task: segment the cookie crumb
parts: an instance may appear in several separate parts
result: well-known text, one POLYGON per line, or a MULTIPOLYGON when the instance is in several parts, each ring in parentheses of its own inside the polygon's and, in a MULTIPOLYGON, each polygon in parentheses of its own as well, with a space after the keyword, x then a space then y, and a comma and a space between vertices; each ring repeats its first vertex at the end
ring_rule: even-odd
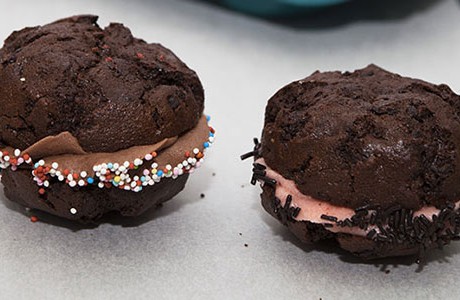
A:
POLYGON ((203 193, 201 193, 200 196, 200 198, 205 198, 205 194, 203 193))
POLYGON ((242 233, 240 231, 239 235, 242 236, 242 233))
POLYGON ((248 244, 244 244, 245 247, 248 247, 248 244))

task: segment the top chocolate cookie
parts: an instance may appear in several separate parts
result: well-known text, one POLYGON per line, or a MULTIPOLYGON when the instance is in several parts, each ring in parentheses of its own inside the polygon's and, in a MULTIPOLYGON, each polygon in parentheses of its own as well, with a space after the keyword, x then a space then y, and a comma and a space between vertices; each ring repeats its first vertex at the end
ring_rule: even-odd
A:
POLYGON ((0 145, 23 149, 45 137, 67 131, 77 138, 83 149, 88 152, 112 152, 138 145, 153 144, 166 138, 180 135, 193 128, 198 122, 204 109, 204 98, 203 89, 197 75, 169 50, 158 44, 148 44, 144 41, 133 37, 129 29, 120 24, 114 23, 102 30, 97 24, 97 16, 85 15, 63 19, 45 26, 29 28, 13 33, 6 41, 0 52, 0 145))
POLYGON ((423 81, 400 76, 386 71, 374 65, 352 73, 328 72, 323 73, 317 72, 306 78, 288 85, 276 93, 269 101, 266 112, 261 149, 261 153, 267 164, 288 179, 293 179, 302 193, 337 205, 355 208, 368 203, 388 207, 399 204, 406 208, 417 209, 425 205, 441 206, 448 201, 454 202, 460 200, 460 98, 445 85, 434 85, 423 81))

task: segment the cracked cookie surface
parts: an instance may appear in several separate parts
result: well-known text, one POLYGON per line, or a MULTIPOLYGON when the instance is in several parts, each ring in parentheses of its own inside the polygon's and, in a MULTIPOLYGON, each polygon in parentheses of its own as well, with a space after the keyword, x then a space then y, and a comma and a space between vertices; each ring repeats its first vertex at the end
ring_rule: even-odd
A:
POLYGON ((159 44, 149 44, 132 36, 129 29, 118 23, 113 23, 104 29, 100 28, 97 23, 98 16, 83 15, 63 19, 44 26, 31 27, 15 32, 9 36, 0 52, 0 139, 0 145, 23 149, 44 137, 68 131, 77 138, 84 150, 88 152, 112 152, 138 145, 154 144, 168 137, 181 135, 194 127, 200 119, 204 106, 204 95, 202 86, 195 72, 191 70, 170 51, 159 44))

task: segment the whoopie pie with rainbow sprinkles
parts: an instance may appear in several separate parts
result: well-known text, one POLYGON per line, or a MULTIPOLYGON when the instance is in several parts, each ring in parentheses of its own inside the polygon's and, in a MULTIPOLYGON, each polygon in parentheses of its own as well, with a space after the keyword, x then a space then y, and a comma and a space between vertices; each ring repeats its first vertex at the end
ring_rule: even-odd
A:
POLYGON ((98 16, 82 15, 59 20, 48 25, 29 28, 13 32, 6 40, 0 52, 0 167, 5 194, 11 201, 69 219, 85 222, 96 220, 106 213, 116 211, 125 216, 137 216, 171 198, 183 189, 189 174, 203 163, 206 149, 213 144, 215 131, 208 125, 210 118, 204 115, 204 92, 197 75, 169 50, 158 44, 151 44, 133 37, 129 29, 121 24, 113 23, 103 29, 97 25, 98 16))

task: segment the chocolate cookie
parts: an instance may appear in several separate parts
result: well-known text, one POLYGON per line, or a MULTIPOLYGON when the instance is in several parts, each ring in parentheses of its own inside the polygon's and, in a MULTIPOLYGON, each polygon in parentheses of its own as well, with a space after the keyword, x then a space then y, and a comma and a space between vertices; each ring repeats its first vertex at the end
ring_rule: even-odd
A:
POLYGON ((197 75, 182 62, 169 50, 158 44, 148 44, 142 40, 133 37, 129 29, 120 24, 113 23, 103 30, 97 24, 98 16, 75 16, 43 26, 28 28, 15 32, 7 38, 0 54, 0 108, 0 139, 3 144, 16 148, 24 149, 43 138, 66 131, 74 135, 85 152, 112 152, 138 145, 154 144, 166 138, 181 135, 195 126, 202 115, 204 104, 203 89, 197 75))
POLYGON ((286 224, 303 240, 309 242, 327 238, 336 238, 343 248, 363 257, 369 258, 420 253, 435 246, 442 246, 459 237, 460 229, 460 107, 460 98, 445 85, 435 85, 388 72, 374 65, 352 72, 316 72, 304 79, 290 84, 278 91, 268 102, 262 139, 254 151, 243 157, 256 156, 253 183, 258 180, 263 183, 262 203, 266 210, 286 224))
POLYGON ((204 102, 203 88, 196 74, 169 50, 158 44, 149 44, 132 36, 130 30, 121 24, 113 23, 104 29, 97 25, 97 16, 83 15, 63 19, 44 26, 28 28, 10 34, 0 52, 0 108, 0 167, 4 169, 3 180, 6 197, 29 207, 41 209, 63 217, 84 221, 93 220, 110 211, 119 211, 125 215, 138 215, 150 207, 169 199, 183 189, 188 174, 202 163, 205 149, 213 142, 214 130, 207 125, 208 119, 203 116, 204 102))

